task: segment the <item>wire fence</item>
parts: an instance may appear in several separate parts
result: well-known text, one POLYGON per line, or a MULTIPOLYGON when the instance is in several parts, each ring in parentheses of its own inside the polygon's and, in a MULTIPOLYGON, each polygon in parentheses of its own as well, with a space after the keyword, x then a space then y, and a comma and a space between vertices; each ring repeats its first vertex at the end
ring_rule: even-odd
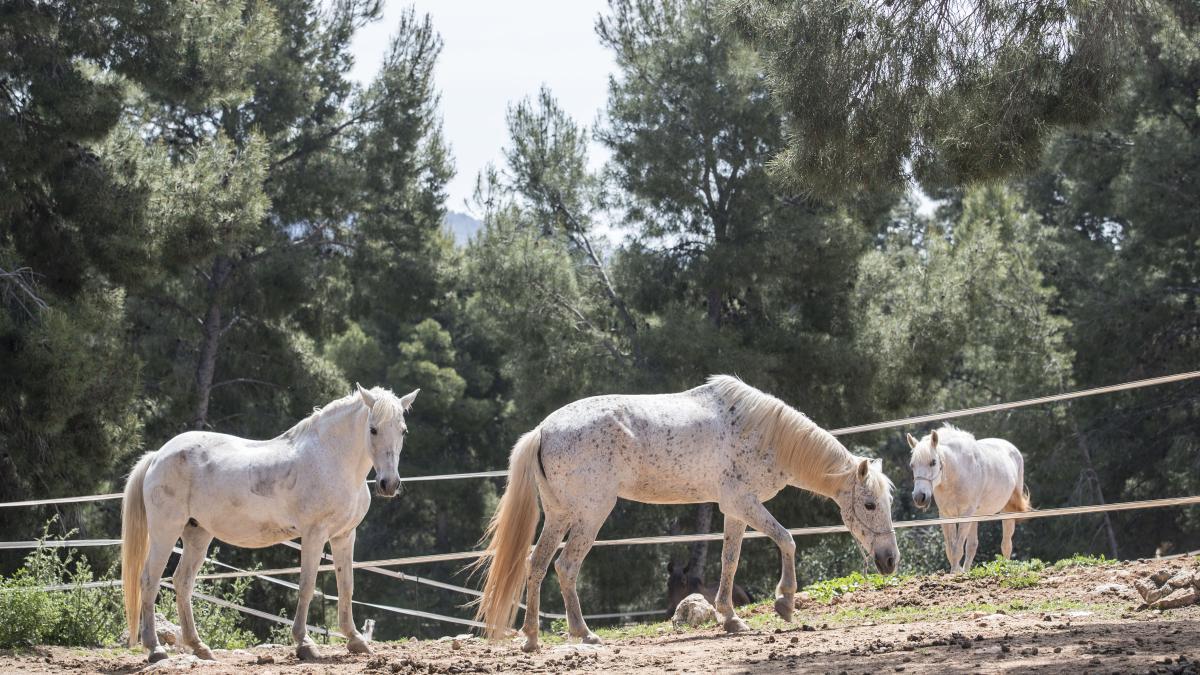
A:
MULTIPOLYGON (((1200 377, 1200 370, 1023 400, 834 429, 832 435, 845 435, 927 423, 1191 380, 1200 377)), ((894 528, 931 527, 945 524, 1071 516, 1107 512, 1186 506, 1200 504, 1200 496, 1179 497, 1097 505, 1054 508, 1027 512, 911 520, 894 523, 894 528)), ((386 569, 392 567, 478 559, 483 551, 461 551, 354 562, 352 567, 402 580, 474 596, 481 595, 477 590, 386 569)), ((198 579, 212 580, 251 577, 296 591, 297 585, 276 577, 300 574, 300 567, 259 570, 246 570, 209 558, 209 562, 229 571, 198 575, 198 579)), ((595 541, 595 546, 659 545, 723 540, 723 533, 637 537, 595 541)), ((31 540, 0 542, 0 550, 58 547, 84 548, 121 545, 120 539, 77 539, 73 540, 31 540)), ((383 604, 353 601, 358 605, 392 613, 475 627, 482 626, 477 621, 383 604)), ((121 493, 103 494, 0 503, 0 508, 8 508, 91 502, 120 499, 121 493)), ((411 477, 403 480, 412 482, 496 478, 506 476, 508 471, 496 470, 411 477)), ((288 619, 216 598, 196 593, 195 597, 275 622, 292 623, 288 619)), ((813 536, 849 532, 843 524, 789 529, 792 536, 813 536)), ((660 609, 587 615, 589 619, 619 618, 661 614, 660 609)), ((45 591, 81 587, 73 584, 43 587, 45 591)), ((82 586, 120 585, 120 581, 103 581, 82 586)), ((566 615, 539 612, 541 618, 558 619, 566 615)), ((749 531, 745 538, 762 538, 762 533, 749 531)), ((319 565, 319 571, 332 571, 333 565, 319 565)), ((295 541, 281 542, 293 548, 301 548, 295 541)), ((323 558, 329 561, 330 555, 323 553, 323 558)))

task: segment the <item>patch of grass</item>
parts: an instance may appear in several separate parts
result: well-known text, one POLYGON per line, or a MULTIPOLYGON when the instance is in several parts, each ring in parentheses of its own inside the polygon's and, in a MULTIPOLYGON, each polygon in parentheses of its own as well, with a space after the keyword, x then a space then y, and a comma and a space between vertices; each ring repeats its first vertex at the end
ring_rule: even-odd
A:
POLYGON ((1080 567, 1091 567, 1115 565, 1118 561, 1106 558, 1103 554, 1097 556, 1082 554, 1076 554, 1068 558, 1062 559, 1057 561, 1050 566, 1050 569, 1057 570, 1080 567))
POLYGON ((1040 582, 1040 572, 1046 568, 1046 564, 1037 559, 1025 561, 1005 559, 999 555, 993 560, 974 567, 965 574, 968 579, 997 579, 1001 587, 1012 588, 1025 588, 1035 586, 1040 582))
POLYGON ((858 571, 845 576, 813 583, 803 589, 814 600, 828 604, 836 597, 864 589, 879 589, 898 586, 904 583, 911 576, 899 575, 886 576, 877 574, 864 575, 858 571))

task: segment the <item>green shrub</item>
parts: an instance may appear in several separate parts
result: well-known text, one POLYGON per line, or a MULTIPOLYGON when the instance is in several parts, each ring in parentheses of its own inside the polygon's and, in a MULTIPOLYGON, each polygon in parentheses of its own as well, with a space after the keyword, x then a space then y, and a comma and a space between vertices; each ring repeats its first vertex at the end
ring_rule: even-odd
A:
MULTIPOLYGON (((10 577, 0 579, 0 648, 45 644, 72 646, 103 646, 116 644, 126 625, 121 588, 114 583, 115 576, 113 568, 98 576, 93 571, 87 559, 75 549, 45 546, 49 538, 49 523, 37 547, 27 555, 22 566, 10 577), (61 590, 42 590, 46 587, 59 587, 61 590), (107 585, 91 586, 93 582, 107 585)), ((205 642, 215 648, 238 648, 254 643, 254 636, 242 627, 242 616, 237 611, 198 599, 192 602, 198 630, 205 642)), ((214 584, 197 583, 197 591, 241 605, 251 578, 218 581, 214 584)), ((170 620, 177 622, 174 592, 164 589, 158 601, 158 609, 170 620)))
POLYGON ((12 577, 0 579, 0 648, 38 644, 97 646, 115 643, 124 625, 120 587, 87 587, 90 582, 110 580, 111 573, 97 579, 87 560, 74 549, 55 548, 44 546, 48 536, 48 525, 38 547, 27 555, 23 565, 12 577), (63 590, 49 591, 41 590, 46 586, 66 586, 63 590))
POLYGON ((1089 567, 1113 565, 1118 561, 1108 559, 1102 554, 1098 556, 1083 554, 1075 554, 1069 558, 1065 558, 1058 561, 1051 565, 1051 569, 1056 570, 1077 567, 1089 567))

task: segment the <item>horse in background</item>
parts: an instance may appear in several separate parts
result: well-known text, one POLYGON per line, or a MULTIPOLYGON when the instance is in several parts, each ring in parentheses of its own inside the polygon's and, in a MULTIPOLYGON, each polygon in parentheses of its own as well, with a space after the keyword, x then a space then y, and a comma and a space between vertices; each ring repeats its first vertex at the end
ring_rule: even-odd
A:
MULTIPOLYGON (((1003 512, 1027 512, 1032 510, 1029 492, 1024 482, 1024 463, 1022 455, 1012 443, 999 438, 977 439, 970 433, 947 424, 918 441, 909 433, 906 438, 911 450, 910 464, 914 478, 913 503, 920 509, 925 510, 936 500, 939 516, 950 517, 997 514, 1003 512)), ((942 525, 946 554, 953 574, 971 569, 978 546, 978 522, 942 525)), ((1016 520, 1002 520, 1003 534, 1001 550, 1006 559, 1011 557, 1016 520)))
POLYGON ((483 591, 476 616, 485 623, 488 637, 498 638, 514 621, 523 590, 526 596, 523 651, 537 649, 540 586, 564 536, 570 536, 555 564, 566 610, 569 635, 594 645, 600 641, 584 621, 576 588, 580 566, 618 498, 648 503, 673 504, 716 502, 724 515, 721 577, 714 604, 726 632, 749 629, 733 610, 733 581, 747 524, 771 538, 780 549, 782 569, 774 608, 782 619, 791 620, 796 587, 794 538, 762 504, 789 484, 834 499, 851 534, 884 575, 895 571, 899 556, 891 516, 891 482, 882 474, 880 461, 854 456, 836 438, 781 401, 730 376, 714 376, 703 386, 675 394, 598 396, 580 400, 556 410, 518 441, 511 453, 507 487, 487 529, 488 548, 472 567, 485 570, 483 591), (546 516, 539 540, 530 554, 539 518, 539 497, 546 516), (688 472, 677 470, 686 461, 688 472))
MULTIPOLYGON (((667 566, 668 577, 667 582, 667 600, 668 606, 666 614, 669 619, 673 616, 678 605, 684 598, 695 593, 699 593, 711 604, 715 604, 715 598, 718 590, 717 586, 707 585, 699 575, 690 575, 690 565, 680 568, 672 559, 667 566)), ((733 589, 733 603, 736 608, 754 602, 753 597, 742 587, 735 583, 733 589)))
POLYGON ((351 653, 370 653, 370 647, 354 625, 351 608, 355 530, 369 508, 371 497, 365 479, 374 467, 378 493, 393 497, 401 485, 397 466, 407 428, 404 417, 420 390, 399 398, 386 389, 358 387, 356 392, 328 404, 273 440, 255 441, 218 433, 192 431, 176 436, 158 450, 146 453, 135 465, 124 490, 122 528, 122 576, 131 647, 139 639, 150 651, 150 663, 167 658, 155 632, 154 607, 162 574, 177 540, 183 539, 183 550, 174 573, 181 639, 201 659, 216 660, 197 634, 191 604, 194 581, 214 537, 237 546, 259 548, 300 537, 302 543, 298 601, 292 631, 300 660, 319 657, 315 643, 307 633, 306 620, 325 543, 330 542, 336 575, 339 624, 351 653))

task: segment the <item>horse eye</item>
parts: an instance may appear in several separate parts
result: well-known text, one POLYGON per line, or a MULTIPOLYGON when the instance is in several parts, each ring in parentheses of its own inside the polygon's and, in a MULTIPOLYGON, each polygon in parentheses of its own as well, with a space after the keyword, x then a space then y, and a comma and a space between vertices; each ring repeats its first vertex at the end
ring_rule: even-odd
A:
POLYGON ((377 428, 372 426, 371 428, 370 426, 370 431, 371 435, 377 435, 377 428))
POLYGON ((867 510, 872 511, 876 509, 876 504, 872 502, 868 502, 864 505, 867 510))

